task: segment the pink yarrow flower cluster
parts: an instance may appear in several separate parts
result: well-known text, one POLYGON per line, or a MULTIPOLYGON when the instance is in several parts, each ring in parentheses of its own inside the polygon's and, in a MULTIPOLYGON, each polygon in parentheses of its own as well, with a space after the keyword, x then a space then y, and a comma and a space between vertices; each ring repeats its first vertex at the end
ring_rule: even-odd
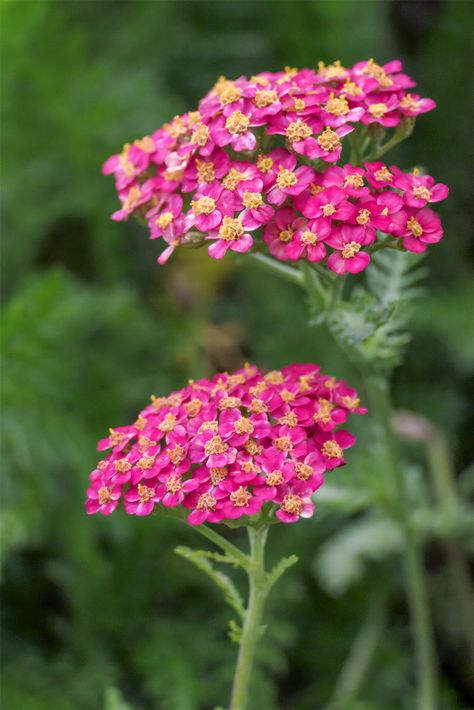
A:
POLYGON ((442 237, 441 221, 427 205, 446 198, 447 187, 418 172, 406 173, 380 163, 365 163, 364 169, 343 163, 342 157, 344 137, 357 130, 367 132, 373 123, 390 129, 436 107, 433 101, 409 92, 415 85, 397 60, 381 66, 370 60, 357 63, 349 70, 337 62, 328 66, 320 63, 317 70, 287 68, 282 72, 265 72, 231 81, 221 77, 193 112, 178 116, 153 134, 124 147, 122 153, 112 156, 104 165, 104 174, 114 174, 121 207, 112 218, 121 221, 134 214, 147 222, 151 239, 162 239, 166 245, 158 260, 163 264, 178 246, 196 246, 209 241, 209 256, 220 259, 230 250, 239 253, 267 248, 277 259, 321 261, 336 273, 359 272, 370 262, 370 254, 362 249, 383 235, 398 237, 403 248, 418 252, 442 237))
POLYGON ((218 374, 211 380, 191 381, 187 387, 166 397, 154 398, 132 425, 111 429, 107 438, 99 441, 99 451, 110 450, 91 474, 86 503, 87 513, 111 514, 121 503, 128 514, 150 515, 157 504, 167 507, 183 506, 189 511, 188 520, 190 524, 215 523, 258 514, 266 503, 273 504, 276 516, 285 524, 313 514, 312 494, 323 484, 325 472, 345 464, 344 450, 354 445, 355 437, 347 431, 339 429, 351 413, 363 414, 356 392, 343 382, 322 374, 316 365, 291 365, 281 370, 264 373, 248 363, 234 374, 218 374))

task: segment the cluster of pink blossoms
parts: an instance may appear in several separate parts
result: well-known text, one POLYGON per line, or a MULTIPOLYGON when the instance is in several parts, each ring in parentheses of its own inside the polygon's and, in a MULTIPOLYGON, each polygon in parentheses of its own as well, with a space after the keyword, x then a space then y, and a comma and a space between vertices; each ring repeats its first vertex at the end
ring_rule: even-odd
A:
POLYGON ((238 252, 266 248, 278 259, 324 261, 335 273, 358 272, 367 266, 371 256, 361 248, 371 244, 382 234, 399 238, 405 249, 420 252, 443 236, 439 218, 427 205, 447 197, 447 187, 418 172, 406 173, 378 162, 367 162, 361 167, 335 165, 341 158, 344 137, 356 130, 368 132, 372 123, 390 129, 436 107, 434 101, 409 92, 416 84, 403 72, 399 60, 381 66, 368 59, 346 69, 338 62, 328 66, 320 63, 317 70, 287 68, 282 72, 268 72, 231 81, 222 77, 200 102, 197 110, 177 117, 151 135, 125 146, 121 154, 112 156, 104 165, 104 174, 114 174, 122 207, 112 217, 121 221, 133 214, 148 224, 151 239, 162 238, 167 245, 157 261, 164 263, 178 246, 195 246, 209 240, 209 255, 221 259, 229 249, 238 252))
POLYGON ((110 514, 122 499, 127 514, 150 515, 156 503, 168 507, 183 506, 189 510, 188 523, 217 522, 258 514, 267 501, 277 506, 276 515, 282 522, 289 523, 312 515, 314 508, 311 496, 324 483, 324 472, 346 464, 343 450, 353 445, 355 437, 347 431, 335 429, 352 413, 363 414, 356 392, 343 382, 321 374, 317 365, 292 365, 264 374, 250 364, 232 374, 218 374, 211 380, 191 381, 187 387, 166 397, 156 398, 141 412, 134 424, 110 430, 110 435, 99 443, 98 450, 112 449, 91 474, 86 509, 88 513, 110 514))

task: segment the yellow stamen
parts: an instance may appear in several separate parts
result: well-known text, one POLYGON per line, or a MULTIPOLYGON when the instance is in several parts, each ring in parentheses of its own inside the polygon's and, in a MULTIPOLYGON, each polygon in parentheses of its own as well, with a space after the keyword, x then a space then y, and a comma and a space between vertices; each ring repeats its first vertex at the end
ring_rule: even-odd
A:
POLYGON ((215 200, 213 198, 204 196, 196 200, 191 201, 191 207, 195 215, 199 216, 199 215, 203 214, 207 215, 211 214, 214 210, 216 206, 215 200))
POLYGON ((337 441, 333 440, 327 440, 323 445, 322 450, 323 454, 330 458, 342 458, 343 452, 337 441))
POLYGON ((225 241, 232 241, 237 240, 241 237, 244 232, 244 228, 242 223, 239 219, 226 216, 224 216, 222 225, 220 226, 218 234, 220 239, 222 239, 225 241))
POLYGON ((354 257, 361 249, 361 245, 354 241, 352 241, 346 244, 345 244, 341 252, 342 258, 346 259, 354 257))

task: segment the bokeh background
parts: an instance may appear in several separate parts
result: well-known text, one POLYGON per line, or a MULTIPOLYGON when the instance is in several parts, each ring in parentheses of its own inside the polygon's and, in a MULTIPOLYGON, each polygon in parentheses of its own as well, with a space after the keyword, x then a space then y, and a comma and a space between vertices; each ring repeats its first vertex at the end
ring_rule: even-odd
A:
MULTIPOLYGON (((3 201, 3 514, 2 518, 3 706, 7 710, 126 710, 202 710, 226 704, 236 649, 226 638, 230 613, 210 583, 172 551, 177 544, 200 545, 193 532, 180 523, 157 518, 87 517, 82 506, 88 476, 97 459, 95 444, 109 427, 131 421, 152 393, 163 394, 194 378, 250 360, 272 369, 292 361, 312 361, 358 385, 357 376, 331 343, 306 326, 306 306, 297 290, 259 271, 249 260, 229 258, 214 264, 203 251, 182 253, 164 268, 156 266, 157 247, 136 223, 117 224, 108 219, 117 204, 112 179, 100 176, 100 164, 126 142, 150 132, 172 116, 192 108, 217 77, 341 60, 344 65, 372 56, 380 63, 400 56, 422 92, 438 101, 438 110, 420 118, 414 136, 389 156, 402 167, 422 165, 451 188, 450 198, 441 208, 447 234, 425 259, 429 273, 410 320, 412 336, 403 364, 393 373, 396 405, 427 417, 443 434, 434 453, 430 442, 406 445, 420 487, 419 506, 422 517, 430 473, 425 458, 443 458, 465 499, 474 488, 470 442, 474 421, 468 403, 474 392, 473 281, 474 250, 470 231, 470 127, 472 2, 381 0, 184 1, 101 1, 5 0, 2 5, 3 201)), ((353 698, 330 707, 363 710, 414 709, 414 669, 399 555, 400 542, 388 522, 372 513, 366 492, 384 477, 383 465, 361 423, 360 440, 348 467, 331 478, 332 495, 323 496, 313 520, 274 531, 272 557, 297 551, 300 561, 271 597, 267 634, 252 695, 255 710, 311 710, 328 706, 337 688, 353 685, 353 698)), ((440 530, 427 524, 425 560, 435 621, 443 710, 474 706, 467 616, 460 613, 454 592, 468 589, 469 543, 460 523, 447 522, 440 530)))

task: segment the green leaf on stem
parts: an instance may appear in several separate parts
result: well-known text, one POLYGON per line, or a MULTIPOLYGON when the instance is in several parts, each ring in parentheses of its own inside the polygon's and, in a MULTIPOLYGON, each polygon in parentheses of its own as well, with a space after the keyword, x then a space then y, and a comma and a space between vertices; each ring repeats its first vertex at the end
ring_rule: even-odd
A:
POLYGON ((292 566, 297 563, 299 558, 295 554, 287 557, 283 557, 272 569, 267 576, 267 587, 269 591, 277 580, 282 576, 284 572, 292 566))
MULTIPOLYGON (((244 619, 245 611, 243 601, 237 589, 231 579, 226 575, 215 569, 209 560, 209 556, 213 554, 206 551, 196 550, 183 546, 179 546, 175 548, 175 553, 183 557, 191 562, 202 571, 209 576, 216 585, 222 592, 227 603, 236 611, 240 618, 244 619)), ((236 566, 240 563, 234 559, 234 563, 236 566)), ((225 562, 230 562, 230 558, 226 558, 225 562)))

